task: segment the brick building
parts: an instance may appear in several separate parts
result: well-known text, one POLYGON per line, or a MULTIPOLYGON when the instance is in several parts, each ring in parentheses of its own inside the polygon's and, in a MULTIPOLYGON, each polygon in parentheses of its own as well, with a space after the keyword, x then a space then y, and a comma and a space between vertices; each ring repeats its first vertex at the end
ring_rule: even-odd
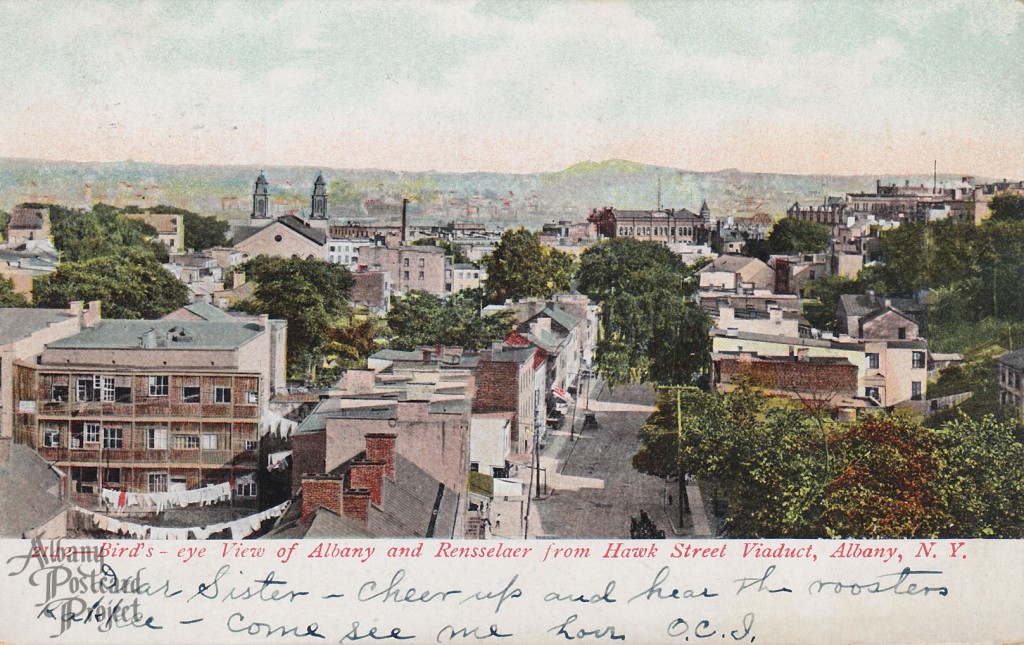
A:
POLYGON ((825 408, 852 407, 856 405, 854 400, 858 395, 858 368, 845 357, 809 356, 807 349, 801 349, 793 356, 762 355, 749 352, 721 352, 713 354, 713 382, 720 391, 729 389, 744 379, 775 394, 807 402, 813 402, 825 408))
POLYGON ((451 257, 446 255, 442 248, 431 246, 408 246, 392 247, 376 245, 358 248, 359 264, 368 268, 384 270, 390 275, 395 291, 401 293, 414 290, 424 291, 439 298, 451 293, 451 284, 447 280, 451 274, 451 257))
MULTIPOLYGON (((15 396, 19 405, 15 418, 15 440, 35 448, 41 456, 69 475, 68 486, 80 494, 96 494, 102 487, 137 492, 175 491, 228 481, 254 471, 262 417, 271 396, 285 387, 285 325, 264 317, 257 320, 219 321, 193 320, 100 320, 74 335, 48 344, 36 361, 20 361, 15 368, 15 396)), ((83 505, 96 500, 83 497, 83 505)), ((255 494, 249 488, 240 494, 255 494)))

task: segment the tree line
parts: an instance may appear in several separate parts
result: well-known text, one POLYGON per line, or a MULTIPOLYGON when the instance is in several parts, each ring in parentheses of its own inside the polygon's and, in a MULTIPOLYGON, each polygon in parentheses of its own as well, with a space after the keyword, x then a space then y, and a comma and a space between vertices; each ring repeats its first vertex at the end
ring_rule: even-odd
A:
POLYGON ((631 460, 636 469, 661 478, 681 472, 693 473, 725 508, 721 533, 730 537, 787 538, 863 538, 1024 537, 1024 448, 1011 426, 988 416, 977 420, 962 417, 933 428, 900 413, 866 415, 849 424, 826 420, 788 400, 770 397, 746 383, 728 395, 691 389, 681 392, 678 422, 676 392, 662 392, 655 410, 641 430, 642 446, 631 460))

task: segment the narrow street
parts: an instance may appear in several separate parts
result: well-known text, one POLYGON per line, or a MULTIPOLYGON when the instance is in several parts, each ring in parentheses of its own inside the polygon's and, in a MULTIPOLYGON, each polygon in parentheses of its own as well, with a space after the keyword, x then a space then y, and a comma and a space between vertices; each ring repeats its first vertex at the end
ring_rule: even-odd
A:
POLYGON ((695 484, 689 484, 692 514, 682 528, 677 527, 677 485, 656 477, 641 474, 631 467, 630 458, 640 446, 639 431, 653 406, 654 394, 648 386, 619 386, 612 391, 596 380, 588 402, 584 388, 573 426, 571 415, 561 429, 549 432, 540 458, 542 494, 540 499, 533 499, 527 524, 522 530, 530 537, 583 538, 630 538, 630 517, 638 517, 642 508, 669 539, 684 535, 710 537, 708 524, 695 484), (596 415, 598 427, 581 432, 583 421, 588 410, 596 415), (673 505, 665 506, 671 494, 673 505))

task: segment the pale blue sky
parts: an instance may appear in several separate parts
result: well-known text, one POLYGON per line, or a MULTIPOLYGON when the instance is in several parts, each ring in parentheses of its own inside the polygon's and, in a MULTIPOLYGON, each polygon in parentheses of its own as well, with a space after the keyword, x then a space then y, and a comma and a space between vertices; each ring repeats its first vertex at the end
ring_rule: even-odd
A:
POLYGON ((958 2, 478 2, 371 2, 266 3, 195 2, 40 3, 0 1, 0 111, 0 156, 85 160, 132 159, 174 163, 305 164, 325 167, 529 171, 559 169, 579 160, 617 158, 697 170, 726 168, 797 173, 928 173, 935 158, 941 171, 1024 178, 1024 4, 1014 0, 958 2))

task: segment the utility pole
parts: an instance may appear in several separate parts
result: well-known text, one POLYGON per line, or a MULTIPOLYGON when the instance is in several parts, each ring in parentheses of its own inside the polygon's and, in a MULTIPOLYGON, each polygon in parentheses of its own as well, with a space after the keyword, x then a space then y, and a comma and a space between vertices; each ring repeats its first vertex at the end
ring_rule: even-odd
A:
POLYGON ((677 475, 679 490, 679 521, 682 527, 684 510, 687 515, 691 512, 686 485, 686 473, 682 472, 681 461, 682 439, 681 404, 681 386, 675 386, 676 398, 677 440, 677 453, 676 457, 677 469, 677 475))

